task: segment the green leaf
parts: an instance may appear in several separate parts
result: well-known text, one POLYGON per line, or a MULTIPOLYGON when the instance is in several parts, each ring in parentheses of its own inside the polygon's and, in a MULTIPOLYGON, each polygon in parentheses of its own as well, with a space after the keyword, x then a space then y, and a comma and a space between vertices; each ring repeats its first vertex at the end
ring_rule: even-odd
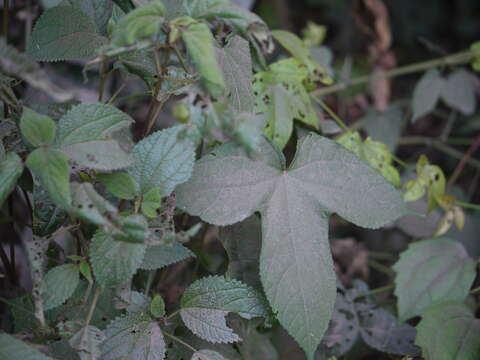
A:
POLYGON ((106 35, 107 31, 107 25, 109 21, 112 14, 113 8, 113 4, 112 0, 67 0, 72 6, 77 8, 89 17, 91 21, 96 27, 96 32, 102 35, 106 35))
POLYGON ((34 147, 47 146, 52 144, 55 138, 56 128, 55 122, 50 117, 39 114, 28 108, 24 108, 20 121, 20 129, 23 136, 28 142, 28 143, 34 147))
POLYGON ((153 0, 145 5, 137 8, 126 15, 116 24, 112 36, 112 45, 119 47, 132 44, 139 40, 153 36, 161 31, 161 26, 163 23, 165 10, 161 0, 153 0))
POLYGON ((111 322, 105 331, 107 339, 102 345, 102 360, 119 360, 124 359, 147 360, 163 360, 165 356, 166 346, 163 335, 157 323, 148 316, 142 313, 132 313, 118 318, 111 322))
POLYGON ((82 261, 79 265, 79 270, 80 272, 89 283, 93 283, 93 279, 91 270, 89 264, 86 262, 82 261))
POLYGON ((261 225, 260 220, 257 215, 253 215, 239 223, 225 227, 220 228, 219 237, 227 252, 229 260, 228 265, 228 272, 229 276, 237 279, 248 285, 252 286, 256 288, 261 288, 259 273, 259 264, 261 245, 261 225))
POLYGON ((132 178, 128 173, 124 172, 118 172, 112 173, 97 174, 96 179, 106 187, 108 191, 118 198, 128 200, 133 200, 135 197, 135 184, 132 178))
POLYGON ((465 116, 472 115, 475 111, 477 100, 476 90, 477 86, 476 84, 477 80, 475 76, 469 72, 463 69, 458 69, 450 74, 447 78, 442 92, 442 98, 448 106, 459 111, 465 116))
POLYGON ((93 56, 96 50, 106 43, 106 38, 105 38, 96 33, 96 27, 92 22, 87 15, 75 7, 62 5, 45 10, 36 23, 30 39, 27 45, 27 51, 35 60, 44 61, 72 60, 86 58, 93 56))
POLYGON ((151 304, 150 305, 150 311, 152 315, 156 318, 164 317, 165 313, 165 304, 163 299, 160 295, 156 295, 152 300, 151 304))
POLYGON ((417 326, 417 335, 416 342, 422 349, 422 356, 427 360, 477 360, 480 353, 480 320, 474 317, 471 311, 466 305, 459 303, 444 303, 431 308, 422 314, 422 320, 417 326))
POLYGON ((333 309, 336 292, 335 276, 328 241, 328 215, 334 212, 357 225, 367 227, 376 228, 393 221, 408 211, 399 193, 375 170, 351 153, 332 141, 314 134, 301 138, 294 162, 285 170, 285 160, 280 152, 265 140, 259 147, 259 153, 250 158, 240 149, 229 143, 218 148, 211 154, 198 161, 191 179, 177 189, 177 206, 193 215, 200 216, 204 221, 218 225, 226 225, 240 221, 258 211, 262 213, 262 249, 260 263, 260 271, 263 286, 270 303, 280 322, 301 345, 311 359, 328 325, 333 309))
POLYGON ((159 269, 190 257, 195 257, 195 254, 191 250, 180 244, 175 242, 171 244, 149 246, 146 251, 146 253, 141 266, 142 269, 151 270, 159 269))
POLYGON ((100 344, 105 340, 105 336, 103 332, 97 328, 89 325, 82 328, 70 338, 69 343, 73 349, 77 351, 81 360, 96 360, 100 359, 101 355, 101 351, 100 344))
POLYGON ((46 289, 44 296, 44 309, 47 310, 54 308, 62 304, 71 297, 78 285, 79 281, 79 270, 78 265, 70 264, 57 266, 47 272, 45 277, 46 289))
POLYGON ((144 195, 142 201, 141 206, 141 210, 144 215, 150 218, 154 218, 158 216, 157 211, 160 209, 162 196, 159 188, 152 188, 144 195))
POLYGON ((290 52, 290 54, 296 58, 303 63, 309 62, 310 50, 298 36, 288 31, 282 30, 272 30, 272 35, 276 41, 277 41, 286 49, 290 52))
POLYGON ((254 100, 252 84, 253 80, 252 65, 249 42, 238 36, 234 36, 230 40, 222 49, 216 49, 219 64, 222 70, 226 88, 229 100, 233 107, 239 111, 252 112, 254 107, 254 100))
POLYGON ((137 186, 138 193, 143 194, 156 187, 160 188, 163 196, 168 196, 177 185, 187 181, 191 174, 195 158, 194 146, 189 139, 180 137, 179 134, 183 127, 177 126, 165 130, 156 132, 136 144, 132 153, 135 158, 135 162, 129 171, 137 186))
POLYGON ((10 359, 35 360, 53 360, 53 359, 43 354, 37 350, 29 346, 25 343, 6 333, 2 333, 0 336, 0 358, 5 360, 10 359))
POLYGON ((10 194, 14 189, 18 180, 23 172, 24 167, 21 159, 16 153, 12 152, 11 153, 7 153, 6 157, 0 161, 0 206, 2 206, 4 202, 10 194))
POLYGON ((65 211, 58 207, 54 204, 45 188, 36 181, 34 181, 33 194, 33 199, 32 203, 33 207, 33 233, 38 236, 46 236, 51 234, 63 225, 67 215, 65 211))
POLYGON ((220 354, 212 350, 201 350, 196 352, 192 355, 191 360, 227 360, 220 354))
POLYGON ((98 103, 94 104, 81 104, 74 107, 63 116, 58 123, 58 134, 56 143, 59 148, 68 155, 74 161, 83 166, 103 171, 111 171, 127 167, 132 164, 133 159, 125 150, 121 148, 123 144, 114 140, 121 132, 128 129, 133 121, 129 116, 111 105, 105 104, 98 103))
POLYGON ((226 326, 225 317, 228 312, 235 312, 246 319, 250 319, 254 317, 264 317, 268 316, 268 307, 261 294, 252 288, 234 279, 228 279, 218 276, 213 276, 200 279, 195 282, 186 290, 181 299, 181 309, 180 314, 185 324, 193 333, 201 338, 214 343, 226 343, 239 341, 240 339, 231 329, 226 326))
POLYGON ((144 257, 146 248, 145 244, 130 243, 122 241, 116 241, 112 235, 101 231, 97 231, 94 236, 90 248, 90 258, 96 280, 100 284, 104 286, 115 286, 126 282, 134 275, 140 266, 144 257))
POLYGON ((99 226, 113 226, 112 221, 117 215, 117 208, 102 197, 96 192, 92 184, 88 183, 72 183, 73 199, 72 205, 75 215, 87 221, 99 226))
POLYGON ((48 148, 40 148, 37 149, 29 155, 26 161, 26 165, 30 170, 39 180, 41 184, 45 189, 54 203, 63 208, 69 208, 71 201, 71 196, 69 179, 70 177, 70 167, 66 155, 59 151, 48 148))
POLYGON ((397 274, 395 282, 396 286, 395 293, 398 298, 398 309, 400 319, 408 319, 417 315, 421 315, 427 308, 448 301, 463 301, 468 295, 471 286, 476 276, 475 261, 469 257, 461 243, 447 238, 435 238, 410 244, 408 249, 401 254, 399 260, 393 267, 397 274))
POLYGON ((442 94, 445 82, 440 73, 437 69, 431 69, 425 73, 417 84, 414 90, 412 104, 413 115, 412 122, 434 110, 442 94))
POLYGON ((399 139, 406 125, 406 118, 399 107, 392 106, 384 112, 379 112, 371 109, 362 120, 365 121, 365 129, 368 134, 373 140, 381 142, 385 144, 391 152, 394 152, 398 144, 399 139))
POLYGON ((223 95, 225 91, 225 84, 222 69, 217 58, 215 50, 215 40, 207 24, 198 22, 192 22, 187 28, 182 31, 181 35, 186 47, 187 53, 191 58, 196 69, 199 73, 205 86, 211 95, 217 98, 223 95))

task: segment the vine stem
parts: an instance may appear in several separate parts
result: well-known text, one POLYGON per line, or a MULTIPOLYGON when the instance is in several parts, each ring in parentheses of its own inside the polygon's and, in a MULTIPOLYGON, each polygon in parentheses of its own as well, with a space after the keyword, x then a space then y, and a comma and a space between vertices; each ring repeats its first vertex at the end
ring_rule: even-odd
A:
POLYGON ((351 130, 348 127, 332 109, 323 101, 319 98, 315 96, 312 95, 312 99, 313 98, 315 102, 317 102, 328 115, 337 122, 337 123, 343 130, 347 132, 351 130))
POLYGON ((174 335, 164 331, 163 334, 168 337, 169 337, 173 340, 183 345, 195 353, 196 351, 197 353, 197 349, 196 349, 192 346, 175 336, 174 335))
POLYGON ((470 147, 460 161, 454 172, 449 179, 447 184, 447 188, 453 185, 461 174, 467 162, 477 150, 480 146, 480 135, 478 135, 474 140, 470 147))
POLYGON ((396 68, 389 71, 379 72, 355 78, 351 80, 338 83, 334 85, 326 87, 313 91, 311 95, 322 96, 338 92, 353 86, 366 83, 373 79, 384 78, 388 78, 411 74, 427 70, 433 68, 448 65, 455 65, 470 62, 474 55, 471 50, 468 50, 447 56, 427 61, 417 63, 396 68))
POLYGON ((358 295, 354 300, 356 300, 373 295, 380 294, 386 292, 392 291, 395 287, 392 283, 391 285, 388 285, 374 289, 366 293, 358 295))

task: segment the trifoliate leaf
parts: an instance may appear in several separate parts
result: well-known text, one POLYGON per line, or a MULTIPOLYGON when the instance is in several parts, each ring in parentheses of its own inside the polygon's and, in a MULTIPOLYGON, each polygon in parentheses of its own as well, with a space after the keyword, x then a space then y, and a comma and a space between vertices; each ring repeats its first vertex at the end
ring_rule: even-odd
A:
POLYGON ((141 210, 144 215, 150 218, 154 218, 158 216, 157 211, 160 209, 162 196, 159 188, 152 188, 144 195, 142 201, 141 206, 141 210))
POLYGON ((473 114, 475 110, 477 102, 476 87, 476 77, 469 72, 463 69, 458 69, 448 76, 445 82, 442 93, 442 98, 449 107, 459 111, 464 115, 468 116, 473 114))
POLYGON ((89 325, 82 328, 76 333, 73 336, 69 341, 72 348, 76 350, 81 360, 97 360, 101 358, 101 351, 100 344, 105 340, 105 336, 103 332, 97 328, 89 325))
POLYGON ((398 298, 398 309, 400 319, 408 319, 414 316, 420 315, 429 307, 448 301, 464 301, 476 276, 475 261, 469 257, 460 243, 447 238, 435 238, 410 244, 409 248, 400 255, 400 260, 392 267, 397 272, 395 293, 398 298))
POLYGON ((246 284, 257 288, 261 288, 259 273, 259 264, 261 245, 261 225, 259 217, 254 215, 239 223, 225 227, 220 228, 219 237, 227 252, 229 260, 228 271, 229 276, 240 280, 246 284))
POLYGON ((133 276, 141 265, 146 249, 146 245, 138 243, 130 243, 122 241, 116 241, 112 235, 101 231, 97 231, 94 236, 90 248, 90 258, 96 280, 100 284, 104 286, 114 286, 122 284, 133 276))
POLYGON ((124 359, 147 360, 163 360, 165 356, 166 346, 163 335, 157 323, 148 316, 143 313, 132 313, 118 318, 111 322, 105 331, 107 339, 102 345, 102 360, 120 360, 124 359))
POLYGON ((165 8, 160 0, 153 0, 145 5, 137 8, 130 12, 119 21, 115 26, 112 37, 112 45, 118 47, 132 44, 139 40, 145 39, 157 34, 161 31, 161 26, 164 20, 165 8))
POLYGON ((210 29, 207 24, 198 22, 193 22, 181 33, 182 39, 184 43, 188 54, 191 58, 196 69, 199 73, 205 86, 211 95, 217 98, 223 95, 225 91, 225 84, 222 69, 217 58, 214 45, 215 41, 210 29))
POLYGON ((118 198, 128 200, 133 200, 135 197, 135 184, 132 178, 128 173, 124 172, 118 172, 114 173, 110 173, 98 174, 95 178, 106 187, 108 191, 118 198))
POLYGON ((234 36, 222 49, 216 49, 219 64, 223 72, 223 76, 225 80, 225 84, 229 99, 234 108, 240 111, 253 112, 254 100, 252 85, 253 80, 252 65, 249 42, 238 36, 234 36))
POLYGON ((27 46, 27 51, 35 60, 44 61, 72 60, 86 58, 93 56, 96 50, 106 43, 106 39, 98 34, 96 27, 89 18, 89 17, 80 10, 72 6, 65 6, 61 5, 45 10, 36 23, 27 46))
POLYGON ((227 360, 220 354, 212 350, 201 350, 196 352, 192 355, 191 360, 227 360))
POLYGON ((150 312, 154 317, 159 318, 164 316, 165 314, 165 304, 163 299, 160 295, 156 295, 152 300, 150 306, 150 312))
POLYGON ((135 158, 135 162, 132 167, 128 170, 137 185, 137 190, 140 194, 144 194, 151 189, 156 187, 160 188, 163 196, 168 196, 178 184, 185 182, 190 177, 194 161, 194 145, 186 138, 180 138, 179 134, 183 127, 177 126, 161 131, 156 132, 139 142, 134 148, 132 153, 135 158))
POLYGON ((145 257, 143 260, 141 267, 143 269, 150 270, 159 269, 190 257, 195 257, 195 254, 189 249, 182 245, 175 242, 171 244, 149 246, 146 251, 145 257))
POLYGON ((240 221, 259 210, 262 215, 262 248, 260 266, 262 283, 268 299, 280 322, 301 345, 311 359, 328 325, 333 309, 336 292, 336 284, 332 261, 328 245, 328 214, 334 212, 357 225, 375 228, 391 222, 408 212, 403 200, 393 186, 374 170, 351 153, 332 141, 314 134, 301 138, 294 162, 286 171, 283 155, 266 140, 259 145, 259 152, 250 159, 243 150, 230 143, 215 149, 213 153, 197 162, 191 179, 177 189, 177 206, 193 215, 200 216, 204 221, 218 225, 226 225, 240 221))
POLYGON ((39 148, 32 152, 27 158, 26 163, 33 175, 37 177, 40 183, 45 189, 54 203, 63 208, 69 208, 71 201, 71 195, 69 179, 70 177, 70 167, 66 155, 59 151, 48 148, 39 148))
POLYGON ((38 113, 28 108, 24 108, 20 121, 20 129, 23 137, 27 140, 30 145, 34 147, 47 146, 52 144, 55 138, 56 130, 55 122, 49 117, 38 113))
POLYGON ((440 73, 437 69, 431 69, 425 73, 417 84, 414 90, 412 104, 413 116, 411 121, 415 121, 419 118, 431 112, 436 106, 445 86, 445 82, 440 73))
POLYGON ((422 356, 427 360, 477 360, 480 353, 480 320, 474 317, 470 309, 465 305, 461 303, 445 303, 430 308, 422 314, 422 320, 417 326, 417 335, 416 342, 422 349, 422 356))
POLYGON ((192 284, 184 293, 181 300, 181 309, 180 314, 186 326, 196 335, 205 340, 215 343, 226 343, 239 341, 241 339, 232 330, 226 326, 225 317, 229 312, 236 312, 241 316, 248 319, 268 315, 268 308, 260 293, 246 285, 234 279, 227 279, 217 276, 200 279, 192 284))
POLYGON ((53 360, 52 358, 45 355, 40 352, 32 347, 10 335, 3 333, 0 336, 0 359, 11 359, 34 360, 53 360))
POLYGON ((44 279, 46 284, 46 290, 44 296, 44 309, 47 310, 54 308, 62 304, 71 297, 78 285, 79 281, 79 270, 78 265, 70 264, 58 266, 48 271, 44 279))
POLYGON ((57 146, 73 160, 80 165, 103 171, 110 171, 128 167, 132 164, 133 159, 125 150, 121 148, 121 143, 114 140, 119 133, 129 128, 133 121, 128 115, 122 112, 111 105, 98 103, 94 104, 82 104, 74 107, 63 116, 58 123, 58 127, 57 146))
POLYGON ((0 161, 0 208, 3 204, 3 203, 14 189, 18 180, 23 172, 24 167, 21 159, 16 153, 12 152, 6 155, 5 158, 0 161))

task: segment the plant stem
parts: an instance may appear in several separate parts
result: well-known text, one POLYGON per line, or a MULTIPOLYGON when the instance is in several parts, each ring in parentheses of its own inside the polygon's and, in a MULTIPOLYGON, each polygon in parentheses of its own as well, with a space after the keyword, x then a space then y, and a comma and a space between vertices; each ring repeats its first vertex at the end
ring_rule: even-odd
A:
POLYGON ((151 272, 150 270, 147 280, 147 282, 144 293, 148 296, 149 292, 150 292, 151 286, 155 277, 156 273, 156 270, 152 270, 151 272))
POLYGON ((337 123, 343 130, 347 132, 351 130, 348 127, 336 114, 326 103, 319 98, 315 96, 312 96, 312 97, 332 119, 334 119, 337 123))
POLYGON ((390 277, 392 277, 394 274, 393 270, 392 270, 386 266, 372 259, 368 259, 368 265, 374 269, 380 272, 385 274, 390 277))
POLYGON ((456 200, 456 204, 457 204, 465 208, 477 210, 480 210, 480 204, 474 204, 465 202, 457 201, 456 200))
POLYGON ((85 321, 85 326, 88 326, 93 316, 94 311, 96 307, 98 300, 99 297, 102 291, 102 288, 98 286, 95 292, 94 297, 92 301, 92 303, 90 307, 89 312, 85 321))
POLYGON ((100 79, 99 90, 98 101, 102 103, 106 80, 105 67, 105 62, 102 62, 100 65, 99 74, 100 72, 100 79))
POLYGON ((195 353, 196 351, 197 353, 197 349, 196 349, 187 343, 175 336, 169 333, 164 331, 163 334, 175 341, 183 345, 195 353))
POLYGON ((464 155, 457 166, 454 172, 449 179, 447 184, 447 188, 453 185, 461 174, 467 162, 477 150, 480 146, 480 135, 475 138, 475 139, 473 143, 472 143, 470 147, 464 155))
POLYGON ((8 38, 9 14, 9 0, 4 0, 3 3, 3 22, 2 35, 5 39, 6 42, 8 38))
POLYGON ((471 290, 470 293, 472 295, 479 293, 480 293, 480 286, 478 287, 477 287, 471 290))
POLYGON ((422 62, 417 63, 396 68, 389 71, 382 72, 378 72, 371 74, 362 76, 345 82, 341 82, 334 85, 315 90, 311 95, 322 96, 344 90, 352 86, 366 83, 373 79, 382 78, 387 78, 411 74, 427 70, 433 68, 448 65, 455 65, 469 62, 473 57, 473 52, 469 50, 443 57, 422 62))
POLYGON ((376 295, 381 293, 388 292, 394 289, 396 287, 392 284, 390 285, 388 285, 374 289, 366 293, 358 295, 354 300, 356 300, 373 295, 376 295))
POLYGON ((180 312, 180 310, 177 310, 172 313, 173 314, 168 315, 166 319, 167 319, 167 320, 172 318, 179 314, 180 312))

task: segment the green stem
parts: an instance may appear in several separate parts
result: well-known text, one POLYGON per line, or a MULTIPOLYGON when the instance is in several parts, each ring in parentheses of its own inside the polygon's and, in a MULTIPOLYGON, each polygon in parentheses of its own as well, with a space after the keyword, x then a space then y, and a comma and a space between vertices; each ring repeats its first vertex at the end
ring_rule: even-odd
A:
POLYGON ((89 325, 91 320, 98 301, 98 299, 102 291, 102 288, 98 286, 95 292, 94 297, 92 301, 92 303, 90 307, 89 312, 85 321, 85 326, 87 326, 89 325))
POLYGON ((392 277, 394 274, 393 270, 392 270, 386 266, 372 259, 368 259, 368 265, 374 269, 380 272, 385 274, 390 277, 392 277))
POLYGON ((177 310, 175 311, 166 318, 167 320, 172 318, 179 314, 180 312, 180 310, 177 310))
POLYGON ((382 72, 378 72, 352 79, 353 80, 338 83, 334 85, 315 90, 311 95, 322 96, 344 90, 352 86, 363 84, 368 82, 373 79, 382 78, 388 78, 421 72, 429 69, 447 65, 454 65, 468 63, 474 56, 472 51, 468 50, 447 56, 427 61, 404 66, 393 69, 389 71, 382 72))
POLYGON ((167 332, 163 331, 163 334, 168 337, 169 337, 173 340, 183 345, 195 353, 196 351, 197 353, 197 349, 196 349, 192 346, 175 336, 167 332))
POLYGON ((343 130, 347 132, 351 130, 348 127, 336 114, 326 103, 319 98, 315 96, 312 96, 312 97, 316 103, 317 102, 328 115, 337 122, 337 123, 343 130))
POLYGON ((156 273, 156 270, 151 270, 148 275, 147 282, 144 293, 148 296, 149 292, 150 292, 151 286, 155 277, 156 273))
POLYGON ((479 210, 480 210, 480 204, 474 204, 465 202, 457 201, 456 200, 456 204, 461 206, 462 207, 470 209, 479 210))
POLYGON ((374 289, 366 293, 358 295, 354 300, 356 300, 373 295, 382 294, 380 293, 388 292, 392 291, 395 287, 392 283, 391 285, 386 285, 386 286, 374 289))

